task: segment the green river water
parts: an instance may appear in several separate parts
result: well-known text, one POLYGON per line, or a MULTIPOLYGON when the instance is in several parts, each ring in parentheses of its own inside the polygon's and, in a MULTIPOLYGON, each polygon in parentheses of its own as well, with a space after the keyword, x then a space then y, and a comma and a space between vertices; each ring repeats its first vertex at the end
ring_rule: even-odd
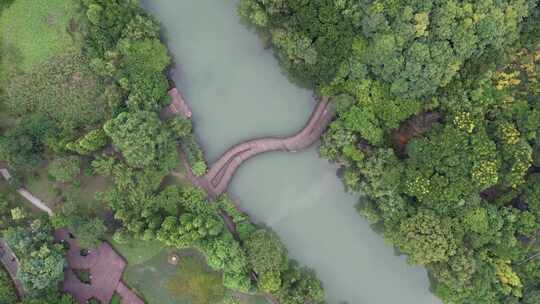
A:
MULTIPOLYGON (((357 198, 345 193, 342 184, 336 176, 336 167, 318 157, 316 147, 295 154, 279 153, 266 154, 250 160, 239 169, 231 185, 230 194, 255 221, 266 224, 277 232, 288 249, 291 257, 315 270, 323 282, 329 304, 425 304, 440 303, 428 291, 428 280, 424 269, 408 266, 404 257, 395 256, 393 248, 384 242, 381 236, 372 231, 366 220, 358 216, 354 208, 357 198)), ((242 24, 236 13, 236 0, 143 0, 143 5, 162 23, 170 52, 178 64, 174 79, 192 108, 195 131, 210 163, 217 159, 228 147, 246 139, 268 135, 285 135, 295 131, 303 126, 315 104, 310 91, 295 87, 281 72, 277 62, 270 51, 264 49, 259 38, 242 24)))

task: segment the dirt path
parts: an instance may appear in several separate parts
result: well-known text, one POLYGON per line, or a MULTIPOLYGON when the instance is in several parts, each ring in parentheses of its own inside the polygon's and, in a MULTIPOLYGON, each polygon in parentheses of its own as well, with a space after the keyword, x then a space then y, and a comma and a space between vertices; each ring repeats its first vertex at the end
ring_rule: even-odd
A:
MULTIPOLYGON (((53 214, 53 211, 45 204, 38 198, 33 195, 29 191, 24 188, 21 188, 17 190, 18 193, 35 206, 41 210, 45 212, 50 216, 54 215, 53 214)), ((8 182, 11 177, 11 176, 8 170, 4 168, 0 169, 0 173, 8 182)))

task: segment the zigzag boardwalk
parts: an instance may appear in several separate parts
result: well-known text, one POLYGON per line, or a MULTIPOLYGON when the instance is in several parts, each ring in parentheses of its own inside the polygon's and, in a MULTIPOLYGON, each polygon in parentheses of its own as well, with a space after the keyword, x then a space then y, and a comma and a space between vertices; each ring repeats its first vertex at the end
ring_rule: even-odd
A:
POLYGON ((196 184, 201 186, 207 193, 210 197, 214 198, 226 191, 231 180, 238 167, 245 161, 250 158, 259 154, 271 151, 295 151, 307 148, 317 141, 332 119, 332 114, 328 107, 330 102, 328 97, 323 97, 318 103, 305 126, 300 131, 293 135, 281 138, 277 137, 268 137, 249 140, 236 145, 225 152, 211 167, 207 174, 197 180, 196 184))

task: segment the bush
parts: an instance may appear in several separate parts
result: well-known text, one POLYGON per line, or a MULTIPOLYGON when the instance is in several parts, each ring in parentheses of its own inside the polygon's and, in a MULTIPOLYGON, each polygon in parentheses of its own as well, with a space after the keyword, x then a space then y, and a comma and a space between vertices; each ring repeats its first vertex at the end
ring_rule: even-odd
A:
POLYGON ((78 176, 80 172, 81 162, 80 158, 76 156, 70 156, 66 157, 57 158, 52 161, 48 168, 49 174, 57 181, 65 183, 71 182, 78 176))
POLYGON ((182 145, 188 159, 189 165, 191 166, 193 173, 197 176, 203 176, 206 172, 207 166, 205 161, 203 152, 200 146, 197 142, 195 137, 193 134, 184 137, 181 141, 182 145))
POLYGON ((121 304, 121 299, 120 295, 119 295, 116 293, 115 292, 110 302, 110 304, 121 304))
POLYGON ((15 288, 8 274, 4 269, 3 266, 0 266, 0 304, 7 304, 16 303, 17 299, 17 295, 15 289, 15 288))

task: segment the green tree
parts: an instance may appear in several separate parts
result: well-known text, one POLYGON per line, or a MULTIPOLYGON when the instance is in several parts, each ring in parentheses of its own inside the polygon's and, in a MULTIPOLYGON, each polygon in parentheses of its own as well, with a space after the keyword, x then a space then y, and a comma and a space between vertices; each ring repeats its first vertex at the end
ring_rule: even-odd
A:
POLYGON ((531 304, 540 303, 540 290, 536 289, 538 290, 533 290, 525 293, 525 294, 523 298, 523 303, 526 304, 531 304))
POLYGON ((56 287, 48 289, 45 293, 34 297, 26 296, 23 300, 22 304, 48 304, 52 303, 59 304, 77 304, 76 300, 69 294, 63 294, 58 291, 56 287))
POLYGON ((435 213, 429 210, 419 210, 417 214, 412 217, 405 220, 401 223, 399 233, 395 241, 399 248, 408 254, 408 259, 410 263, 424 265, 435 262, 444 262, 448 261, 449 257, 455 254, 457 246, 448 219, 442 219, 437 217, 435 213))
POLYGON ((30 253, 29 257, 22 260, 20 268, 17 275, 27 290, 40 290, 56 284, 63 280, 63 273, 66 262, 63 256, 63 251, 55 246, 50 246, 44 245, 37 250, 30 253))
POLYGON ((246 250, 248 257, 252 267, 258 276, 258 285, 260 290, 264 292, 275 293, 281 288, 281 271, 286 269, 288 261, 285 254, 285 249, 277 237, 277 236, 263 229, 259 229, 251 234, 245 242, 244 246, 246 250))
POLYGON ((107 122, 104 126, 104 130, 123 154, 128 164, 135 167, 142 167, 159 164, 170 168, 174 167, 175 163, 171 163, 160 164, 160 161, 165 161, 165 158, 172 155, 175 159, 176 151, 169 132, 163 126, 155 113, 142 111, 133 113, 121 113, 118 117, 107 122))
POLYGON ((7 243, 14 251, 20 262, 20 266, 17 275, 25 287, 25 290, 38 292, 43 291, 53 286, 57 286, 58 283, 63 280, 65 262, 64 255, 64 250, 61 245, 53 243, 52 228, 48 222, 40 219, 32 221, 29 225, 10 227, 3 232, 3 236, 7 243))
POLYGON ((68 143, 65 147, 70 150, 78 153, 82 155, 87 155, 100 149, 107 145, 107 137, 105 133, 102 129, 98 129, 89 132, 81 138, 74 142, 68 143))
POLYGON ((129 91, 128 100, 128 107, 133 110, 155 110, 162 106, 165 99, 168 83, 163 71, 170 63, 166 48, 159 39, 149 39, 139 40, 123 39, 119 41, 118 48, 121 55, 121 70, 124 77, 119 80, 124 89, 129 91))
POLYGON ((83 248, 87 248, 96 247, 101 241, 105 234, 107 230, 106 226, 101 218, 84 216, 75 215, 70 218, 68 222, 68 227, 71 232, 77 237, 77 243, 83 248))
POLYGON ((11 216, 13 220, 18 221, 16 220, 21 220, 26 218, 26 212, 21 207, 18 207, 11 209, 11 216))
POLYGON ((80 174, 81 162, 80 158, 76 156, 69 156, 65 157, 60 157, 53 160, 49 165, 48 169, 48 173, 57 181, 65 183, 74 181, 78 176, 80 174))
POLYGON ((290 304, 314 303, 321 304, 325 302, 325 296, 321 282, 318 280, 313 272, 305 268, 301 268, 295 263, 291 263, 290 267, 284 274, 282 287, 278 294, 279 303, 290 304))
POLYGON ((179 116, 175 116, 167 121, 167 126, 173 135, 173 136, 176 140, 180 140, 192 134, 192 124, 191 120, 179 116))
POLYGON ((43 141, 53 132, 54 128, 53 124, 42 116, 34 115, 30 115, 25 117, 14 127, 9 129, 2 135, 0 135, 0 158, 8 161, 10 167, 16 170, 31 171, 37 168, 41 162, 44 149, 43 141))

